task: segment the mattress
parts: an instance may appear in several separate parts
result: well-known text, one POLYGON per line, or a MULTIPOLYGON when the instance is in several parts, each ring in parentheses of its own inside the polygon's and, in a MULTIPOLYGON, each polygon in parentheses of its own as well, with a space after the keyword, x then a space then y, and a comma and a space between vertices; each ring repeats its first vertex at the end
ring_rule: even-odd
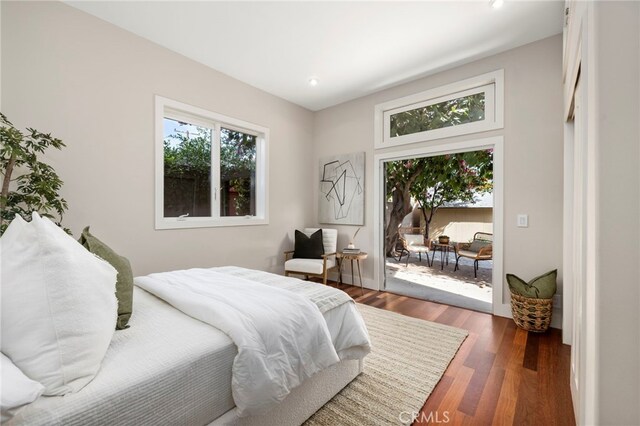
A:
MULTIPOLYGON (((226 334, 211 326, 188 316, 141 288, 134 286, 134 307, 129 329, 116 331, 98 375, 80 392, 59 397, 41 397, 31 404, 21 409, 7 425, 137 425, 206 425, 236 407, 231 394, 231 374, 233 361, 237 353, 236 346, 226 334)), ((353 303, 346 303, 324 313, 332 340, 342 359, 360 359, 357 349, 351 349, 354 331, 359 329, 361 319, 353 303)))
POLYGON ((134 287, 134 307, 129 329, 116 331, 97 377, 79 392, 59 397, 42 397, 19 411, 9 424, 43 425, 205 425, 235 406, 231 393, 231 367, 237 352, 234 343, 221 331, 186 315, 138 287, 134 287))

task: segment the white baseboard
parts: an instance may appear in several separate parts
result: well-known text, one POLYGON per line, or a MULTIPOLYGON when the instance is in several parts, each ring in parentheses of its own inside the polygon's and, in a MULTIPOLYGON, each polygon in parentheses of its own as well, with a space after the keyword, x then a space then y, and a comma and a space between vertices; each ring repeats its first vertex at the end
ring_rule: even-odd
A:
POLYGON ((553 306, 551 328, 562 329, 563 319, 563 314, 562 310, 563 302, 563 294, 556 294, 553 298, 553 306))
POLYGON ((282 265, 275 265, 274 266, 266 267, 264 271, 279 275, 284 275, 284 266, 282 265))
MULTIPOLYGON (((351 279, 351 274, 348 270, 346 273, 343 270, 342 276, 342 280, 344 284, 352 285, 355 286, 360 287, 360 283, 358 275, 354 273, 354 283, 351 279)), ((378 291, 378 288, 373 279, 368 278, 363 276, 362 286, 365 288, 378 291)), ((330 272, 328 275, 329 279, 333 281, 338 281, 339 275, 337 272, 330 272)))

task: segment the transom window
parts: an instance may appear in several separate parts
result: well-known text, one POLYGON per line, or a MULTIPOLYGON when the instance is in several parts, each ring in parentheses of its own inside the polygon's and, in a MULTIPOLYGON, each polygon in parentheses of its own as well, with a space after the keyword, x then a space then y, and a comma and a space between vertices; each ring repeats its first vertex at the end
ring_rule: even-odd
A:
POLYGON ((390 111, 390 134, 391 138, 464 124, 485 120, 485 106, 486 94, 484 90, 480 92, 462 96, 457 95, 452 99, 435 103, 429 102, 422 106, 413 105, 402 109, 398 112, 390 111))
POLYGON ((207 111, 161 97, 156 97, 156 229, 195 227, 267 224, 266 150, 269 130, 260 126, 207 111))
POLYGON ((503 120, 502 104, 503 100, 503 71, 488 74, 381 104, 376 106, 376 148, 412 143, 479 132, 501 128, 503 120))

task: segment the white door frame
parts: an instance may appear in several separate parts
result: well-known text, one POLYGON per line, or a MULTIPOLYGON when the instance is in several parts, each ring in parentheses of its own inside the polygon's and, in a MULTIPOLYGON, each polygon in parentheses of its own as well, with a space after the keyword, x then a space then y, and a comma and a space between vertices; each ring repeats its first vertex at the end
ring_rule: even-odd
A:
POLYGON ((384 202, 385 197, 384 166, 385 162, 410 158, 436 156, 460 152, 466 152, 493 148, 493 194, 494 198, 493 215, 494 230, 493 247, 493 272, 492 276, 493 302, 493 314, 507 317, 511 317, 511 311, 508 298, 505 304, 503 293, 503 250, 504 184, 504 149, 502 136, 491 137, 404 150, 391 151, 374 155, 374 248, 373 252, 374 270, 374 284, 379 291, 383 289, 384 270, 385 266, 384 245, 381 240, 384 233, 384 202))
POLYGON ((596 29, 594 23, 594 4, 590 2, 570 2, 569 26, 565 30, 564 74, 565 126, 565 195, 563 265, 564 270, 563 295, 563 343, 571 343, 570 386, 577 424, 596 424, 598 416, 598 400, 597 377, 598 353, 595 345, 598 340, 597 278, 597 265, 596 250, 598 246, 597 221, 597 191, 596 168, 597 120, 593 117, 598 117, 597 106, 595 52, 596 29))

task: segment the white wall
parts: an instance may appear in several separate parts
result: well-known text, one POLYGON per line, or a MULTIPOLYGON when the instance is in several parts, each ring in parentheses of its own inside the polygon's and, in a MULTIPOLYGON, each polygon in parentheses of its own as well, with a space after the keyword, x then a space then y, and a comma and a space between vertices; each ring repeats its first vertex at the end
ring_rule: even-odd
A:
POLYGON ((597 423, 626 425, 640 424, 640 303, 640 276, 638 268, 640 257, 640 123, 640 51, 640 4, 636 2, 595 2, 594 7, 594 91, 590 103, 597 105, 595 129, 596 151, 596 289, 598 329, 596 346, 597 350, 597 423))
MULTIPOLYGON (((562 179, 563 155, 562 82, 562 36, 558 35, 450 70, 317 112, 315 116, 314 145, 314 167, 318 167, 319 157, 359 151, 366 151, 365 216, 365 228, 357 237, 357 245, 367 251, 373 251, 373 198, 374 108, 376 104, 416 93, 503 68, 505 76, 505 129, 423 143, 399 148, 404 149, 500 135, 504 135, 505 167, 504 192, 504 271, 528 278, 555 268, 559 269, 561 282, 562 272, 562 179), (515 227, 517 213, 529 213, 529 228, 515 227)), ((349 234, 354 233, 355 227, 337 226, 340 232, 339 245, 346 244, 349 234)), ((370 262, 364 262, 364 275, 372 286, 374 265, 370 262)), ((314 181, 314 213, 317 209, 318 183, 314 181)))
MULTIPOLYGON (((561 36, 557 36, 324 110, 315 114, 233 79, 61 3, 2 2, 2 74, 3 110, 18 127, 33 126, 63 139, 69 147, 49 158, 65 182, 63 193, 71 206, 64 223, 77 234, 86 223, 132 260, 137 274, 193 266, 234 264, 277 271, 281 267, 280 251, 287 246, 292 229, 317 222, 318 163, 321 156, 361 151, 367 152, 365 229, 358 236, 357 245, 371 252, 373 245, 372 206, 373 108, 376 104, 499 69, 505 69, 505 129, 482 133, 482 137, 503 135, 505 139, 505 271, 529 277, 561 266, 562 153, 561 36), (153 222, 153 94, 161 95, 271 128, 270 169, 270 226, 154 231, 153 222), (516 213, 530 214, 530 227, 526 229, 514 227, 516 213)), ((340 226, 340 245, 344 245, 357 227, 340 226)), ((433 141, 429 145, 471 139, 476 135, 433 141)), ((364 262, 365 281, 373 277, 373 263, 364 262)))
POLYGON ((304 227, 311 216, 309 184, 312 180, 308 159, 311 153, 313 114, 307 110, 245 84, 59 2, 2 2, 2 111, 19 127, 31 126, 60 138, 68 145, 64 150, 48 157, 65 183, 62 193, 70 207, 63 223, 77 236, 85 225, 91 225, 93 232, 130 259, 137 274, 181 268, 232 264, 262 269, 281 269, 283 248, 289 247, 288 238, 294 227, 304 227), (270 225, 262 226, 155 231, 154 224, 154 93, 270 128, 270 225))
POLYGON ((640 2, 581 2, 573 1, 566 4, 570 7, 565 50, 567 76, 565 82, 565 112, 570 116, 570 106, 574 104, 576 120, 573 125, 568 125, 566 139, 568 160, 567 174, 574 184, 567 182, 568 210, 573 210, 577 225, 567 232, 565 244, 566 264, 573 264, 571 278, 567 283, 573 304, 567 323, 572 329, 571 385, 577 423, 581 424, 640 425, 640 281, 638 273, 640 256, 640 95, 640 2), (575 83, 579 68, 580 81, 578 89, 575 83))

